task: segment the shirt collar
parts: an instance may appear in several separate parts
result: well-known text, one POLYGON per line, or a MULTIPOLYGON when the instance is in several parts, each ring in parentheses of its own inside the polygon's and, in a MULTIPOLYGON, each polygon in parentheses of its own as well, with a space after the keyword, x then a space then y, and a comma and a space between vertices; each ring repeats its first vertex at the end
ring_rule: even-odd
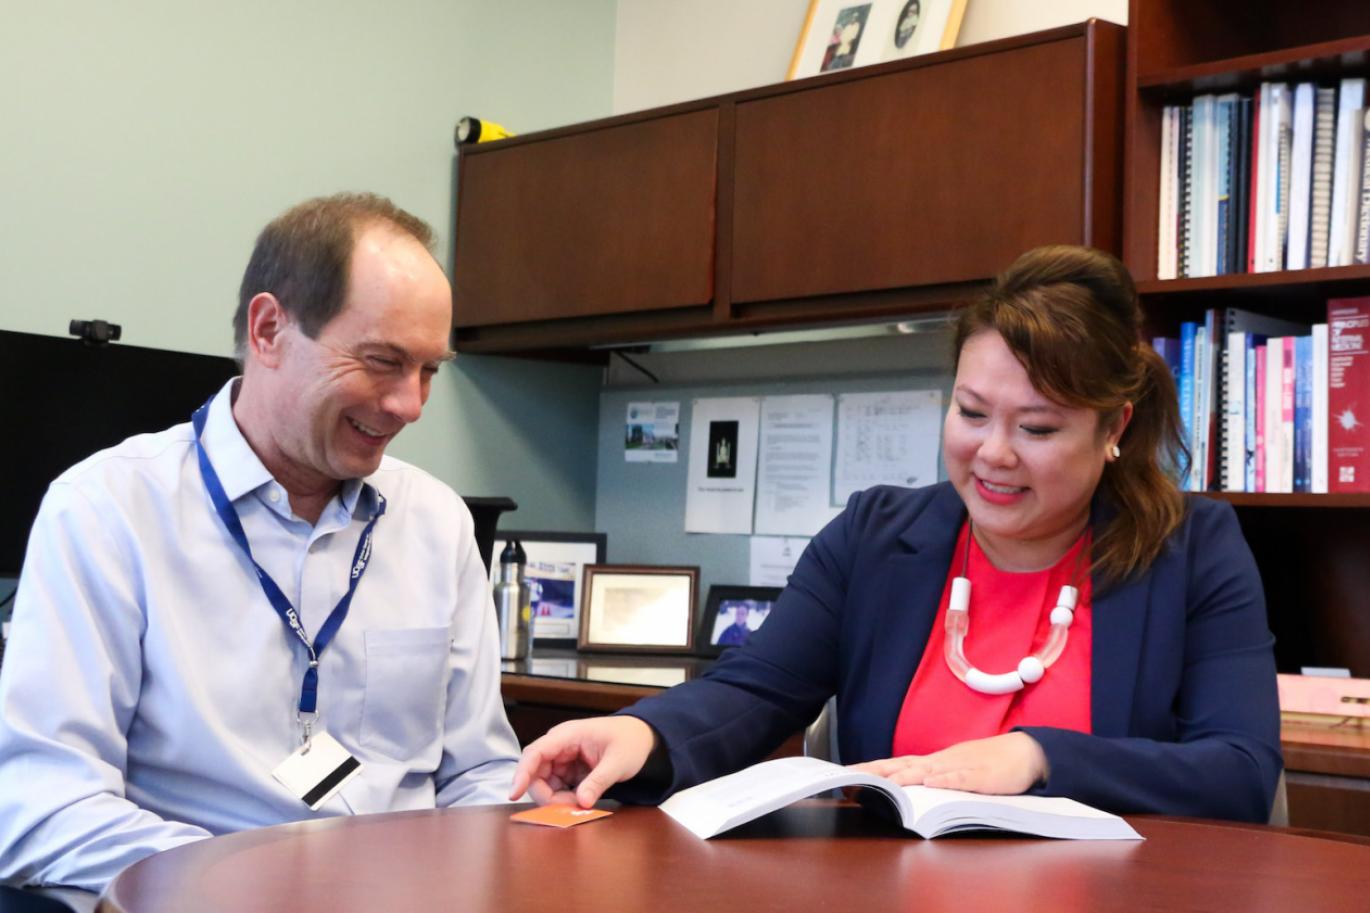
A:
MULTIPOLYGON (((202 441, 227 497, 233 502, 265 486, 279 485, 249 445, 232 415, 232 398, 240 377, 228 381, 215 395, 210 405, 202 441)), ((348 515, 357 517, 359 508, 363 517, 370 517, 377 507, 377 491, 369 478, 344 480, 337 497, 348 515)))

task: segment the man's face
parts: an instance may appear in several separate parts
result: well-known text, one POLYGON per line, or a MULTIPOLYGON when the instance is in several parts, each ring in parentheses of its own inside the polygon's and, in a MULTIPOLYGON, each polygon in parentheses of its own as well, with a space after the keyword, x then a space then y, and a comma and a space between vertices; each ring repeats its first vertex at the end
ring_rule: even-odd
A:
POLYGON ((347 295, 341 312, 323 327, 316 339, 308 339, 293 322, 283 331, 287 336, 276 375, 276 440, 298 481, 314 485, 363 477, 377 470, 386 446, 406 424, 417 420, 429 394, 431 381, 446 353, 451 319, 451 291, 445 276, 426 249, 413 238, 382 224, 363 229, 353 251, 347 295))

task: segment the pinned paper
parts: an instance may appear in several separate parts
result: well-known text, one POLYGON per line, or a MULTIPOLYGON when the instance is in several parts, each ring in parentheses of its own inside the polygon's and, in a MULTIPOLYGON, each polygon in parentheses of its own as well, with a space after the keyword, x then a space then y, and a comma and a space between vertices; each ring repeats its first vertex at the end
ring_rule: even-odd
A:
POLYGON ((512 821, 561 828, 566 828, 586 823, 611 815, 612 812, 599 809, 584 809, 573 805, 555 804, 529 809, 515 813, 510 816, 512 821))

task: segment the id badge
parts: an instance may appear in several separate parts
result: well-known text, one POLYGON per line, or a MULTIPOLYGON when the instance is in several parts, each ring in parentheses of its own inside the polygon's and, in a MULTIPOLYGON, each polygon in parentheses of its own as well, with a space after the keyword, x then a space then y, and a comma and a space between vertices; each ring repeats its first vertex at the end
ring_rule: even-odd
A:
POLYGON ((319 732, 306 744, 293 753, 273 771, 273 777, 311 809, 316 811, 362 770, 362 764, 327 732, 319 732))

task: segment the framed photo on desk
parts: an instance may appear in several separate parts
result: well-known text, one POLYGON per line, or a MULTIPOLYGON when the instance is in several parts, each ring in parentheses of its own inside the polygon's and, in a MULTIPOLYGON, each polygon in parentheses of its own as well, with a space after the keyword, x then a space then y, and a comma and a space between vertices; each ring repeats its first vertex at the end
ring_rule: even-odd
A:
POLYGON ((583 570, 587 565, 602 564, 606 558, 607 536, 603 533, 581 533, 507 530, 496 532, 491 563, 491 584, 498 579, 500 555, 508 541, 516 540, 521 543, 527 558, 525 576, 531 591, 532 635, 537 646, 575 648, 580 628, 580 611, 583 570))
POLYGON ((714 585, 710 587, 696 637, 697 650, 701 655, 716 656, 728 648, 744 644, 752 633, 764 623, 781 591, 780 587, 764 587, 721 585, 714 585))
POLYGON ((606 565, 592 565, 585 568, 581 608, 579 648, 583 650, 653 653, 689 652, 693 649, 695 604, 699 571, 697 567, 606 565))

